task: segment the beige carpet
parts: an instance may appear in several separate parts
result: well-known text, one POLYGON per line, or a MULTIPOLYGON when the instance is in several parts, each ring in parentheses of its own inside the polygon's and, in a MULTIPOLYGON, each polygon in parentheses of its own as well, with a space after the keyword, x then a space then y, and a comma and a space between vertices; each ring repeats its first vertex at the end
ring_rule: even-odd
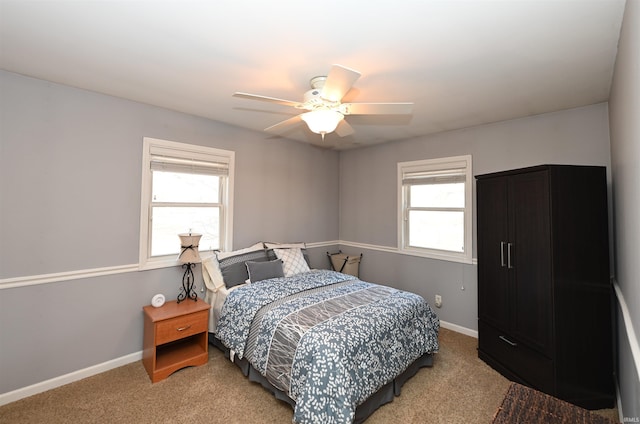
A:
MULTIPOLYGON (((292 409, 285 403, 277 400, 257 384, 249 382, 234 365, 227 361, 219 350, 211 347, 208 365, 183 369, 161 382, 152 385, 140 361, 0 407, 0 423, 221 423, 291 423, 292 409)), ((511 383, 477 358, 477 340, 442 328, 440 335, 441 348, 432 368, 425 368, 405 384, 401 396, 378 410, 367 420, 365 424, 397 423, 490 423, 511 383)), ((605 410, 599 412, 617 419, 616 410, 605 410)))

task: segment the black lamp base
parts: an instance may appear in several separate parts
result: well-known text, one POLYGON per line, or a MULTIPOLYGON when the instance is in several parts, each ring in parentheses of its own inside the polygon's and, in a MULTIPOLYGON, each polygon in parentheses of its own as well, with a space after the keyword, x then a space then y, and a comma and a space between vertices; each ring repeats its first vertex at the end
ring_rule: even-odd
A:
POLYGON ((187 263, 182 265, 185 270, 182 281, 182 287, 177 299, 177 304, 188 298, 194 301, 198 300, 197 294, 195 290, 194 275, 192 269, 196 265, 192 263, 187 263))

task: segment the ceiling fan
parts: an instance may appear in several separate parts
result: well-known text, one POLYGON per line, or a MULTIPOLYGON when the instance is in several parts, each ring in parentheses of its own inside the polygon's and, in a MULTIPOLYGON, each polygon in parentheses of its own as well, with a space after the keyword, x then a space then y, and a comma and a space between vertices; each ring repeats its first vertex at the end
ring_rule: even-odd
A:
POLYGON ((298 124, 301 120, 305 122, 311 131, 321 135, 323 140, 325 135, 334 131, 342 137, 352 134, 354 130, 343 117, 347 115, 386 115, 411 114, 413 103, 341 103, 342 99, 361 75, 358 71, 337 64, 332 66, 327 76, 317 76, 310 80, 311 89, 304 94, 303 101, 299 102, 241 92, 237 92, 232 95, 237 97, 274 103, 297 108, 305 112, 266 128, 265 131, 276 132, 284 131, 288 127, 298 124))

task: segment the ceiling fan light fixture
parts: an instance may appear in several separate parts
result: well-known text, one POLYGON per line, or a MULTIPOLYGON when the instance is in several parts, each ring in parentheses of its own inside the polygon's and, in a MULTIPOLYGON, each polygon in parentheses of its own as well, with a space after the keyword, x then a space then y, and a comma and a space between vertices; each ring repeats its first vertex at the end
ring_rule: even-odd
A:
POLYGON ((321 134, 323 136, 334 131, 341 120, 344 119, 344 115, 334 110, 324 109, 317 109, 300 115, 301 119, 306 123, 311 131, 317 134, 321 134))
POLYGON ((335 131, 337 136, 342 137, 349 136, 355 132, 347 120, 346 115, 411 115, 413 103, 342 103, 342 99, 351 89, 354 83, 362 75, 357 71, 340 65, 334 64, 326 76, 317 76, 310 79, 311 89, 306 91, 301 102, 241 92, 236 92, 232 96, 242 98, 267 102, 293 107, 299 110, 307 111, 265 128, 269 132, 283 133, 287 128, 299 124, 301 120, 306 123, 310 131, 321 135, 323 141, 326 135, 335 131))

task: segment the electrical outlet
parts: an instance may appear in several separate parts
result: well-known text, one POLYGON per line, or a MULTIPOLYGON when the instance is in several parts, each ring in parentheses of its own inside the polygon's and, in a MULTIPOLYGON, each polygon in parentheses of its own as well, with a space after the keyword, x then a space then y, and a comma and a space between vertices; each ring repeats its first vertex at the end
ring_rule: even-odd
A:
POLYGON ((435 296, 435 306, 439 308, 442 306, 442 299, 441 295, 437 294, 435 296))

